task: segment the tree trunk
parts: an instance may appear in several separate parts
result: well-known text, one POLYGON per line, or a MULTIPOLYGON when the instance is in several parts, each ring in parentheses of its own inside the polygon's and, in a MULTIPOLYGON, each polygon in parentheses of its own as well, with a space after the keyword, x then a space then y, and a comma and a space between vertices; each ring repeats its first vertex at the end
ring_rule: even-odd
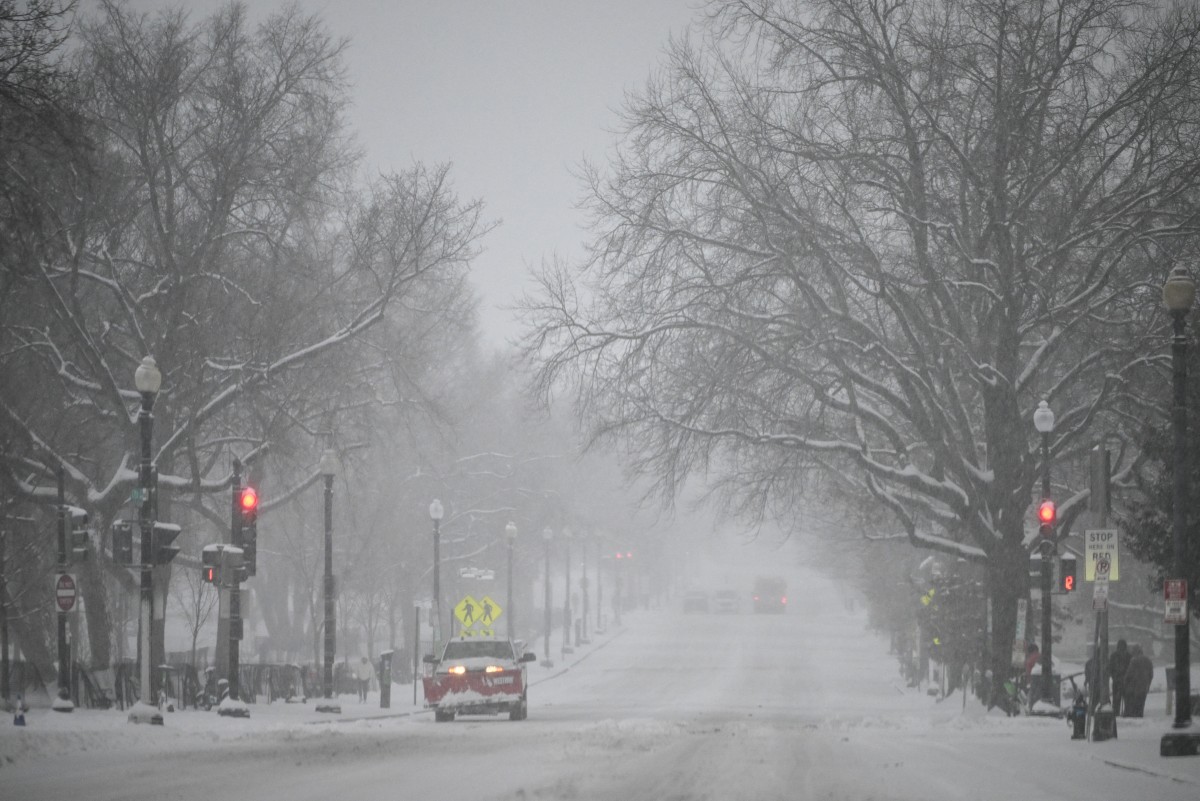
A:
POLYGON ((989 645, 990 651, 985 661, 991 672, 992 677, 987 705, 991 707, 997 704, 1003 692, 1003 682, 1013 675, 1013 649, 1017 624, 1017 601, 1026 594, 1028 580, 1027 573, 1027 555, 1020 543, 1012 544, 1007 543, 994 553, 988 564, 988 590, 992 605, 992 631, 989 645))

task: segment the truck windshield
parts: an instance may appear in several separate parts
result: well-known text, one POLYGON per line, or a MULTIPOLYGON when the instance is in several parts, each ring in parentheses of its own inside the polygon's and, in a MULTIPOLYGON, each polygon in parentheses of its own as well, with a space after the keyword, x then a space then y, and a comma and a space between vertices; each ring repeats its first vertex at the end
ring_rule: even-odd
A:
POLYGON ((454 641, 447 644, 443 656, 443 660, 464 659, 475 657, 484 657, 508 660, 512 660, 514 656, 511 644, 506 641, 488 640, 476 641, 454 641))

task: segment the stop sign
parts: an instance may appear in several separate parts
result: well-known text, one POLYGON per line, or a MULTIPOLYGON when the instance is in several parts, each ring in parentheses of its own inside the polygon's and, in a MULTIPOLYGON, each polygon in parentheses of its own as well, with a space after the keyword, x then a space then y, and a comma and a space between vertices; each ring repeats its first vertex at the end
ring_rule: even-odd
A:
POLYGON ((56 601, 59 610, 63 612, 68 612, 73 610, 75 606, 77 594, 77 585, 73 575, 64 573, 57 576, 55 587, 56 601))

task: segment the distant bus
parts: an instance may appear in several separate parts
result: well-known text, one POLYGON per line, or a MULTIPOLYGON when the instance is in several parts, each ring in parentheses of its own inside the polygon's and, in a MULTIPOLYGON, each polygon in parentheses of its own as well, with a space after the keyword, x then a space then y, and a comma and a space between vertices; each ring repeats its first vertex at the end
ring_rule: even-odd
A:
POLYGON ((782 613, 786 610, 787 598, 787 588, 786 581, 779 577, 770 577, 760 576, 755 581, 753 596, 754 613, 782 613))

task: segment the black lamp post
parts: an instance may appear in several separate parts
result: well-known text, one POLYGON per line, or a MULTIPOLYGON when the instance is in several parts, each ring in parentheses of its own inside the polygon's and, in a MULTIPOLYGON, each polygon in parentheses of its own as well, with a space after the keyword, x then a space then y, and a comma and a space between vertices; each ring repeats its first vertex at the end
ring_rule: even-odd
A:
POLYGON ((550 653, 550 633, 552 625, 552 617, 551 606, 552 602, 550 578, 550 548, 553 532, 549 527, 545 527, 542 532, 544 546, 544 658, 541 664, 545 667, 552 667, 553 663, 550 653))
POLYGON ((510 641, 514 638, 513 580, 513 556, 514 546, 518 531, 516 524, 511 521, 505 526, 505 533, 507 549, 507 599, 506 603, 507 619, 507 635, 510 641))
MULTIPOLYGON (((140 502, 139 511, 140 552, 139 645, 139 704, 153 707, 151 634, 153 607, 152 549, 153 501, 151 494, 153 481, 152 466, 152 442, 153 420, 152 409, 161 384, 161 374, 153 357, 146 355, 134 373, 134 381, 141 398, 141 405, 138 416, 141 452, 139 475, 140 502)), ((146 718, 132 709, 128 720, 142 723, 146 718)), ((148 722, 162 723, 161 715, 151 714, 148 722)))
MULTIPOLYGON (((1041 585, 1042 633, 1041 663, 1042 667, 1041 697, 1057 706, 1057 699, 1053 698, 1052 687, 1052 593, 1053 585, 1052 574, 1053 568, 1052 561, 1055 551, 1053 513, 1047 513, 1049 520, 1038 509, 1041 520, 1039 547, 1041 551, 1040 573, 1041 585)), ((1054 427, 1055 417, 1047 401, 1042 400, 1034 413, 1034 424, 1041 437, 1042 459, 1042 503, 1051 502, 1050 458, 1049 439, 1054 427)))
POLYGON ((589 644, 588 631, 589 599, 589 584, 587 572, 587 556, 589 537, 585 534, 581 539, 581 569, 582 573, 580 586, 582 599, 581 620, 581 632, 578 644, 589 644))
POLYGON ((433 649, 435 654, 439 654, 439 647, 441 643, 441 607, 440 584, 440 523, 444 515, 444 508, 440 500, 436 499, 430 504, 429 514, 433 524, 433 587, 432 610, 433 649))
POLYGON ((603 578, 602 569, 605 557, 604 552, 605 543, 602 536, 597 539, 596 548, 597 557, 596 562, 596 592, 597 596, 596 605, 596 618, 594 631, 598 635, 604 631, 602 610, 603 606, 603 578))
MULTIPOLYGON (((324 588, 323 593, 324 609, 323 694, 325 699, 332 699, 334 695, 334 665, 336 653, 336 601, 335 582, 333 570, 333 485, 338 466, 336 455, 332 449, 325 449, 320 460, 319 470, 324 480, 324 588)), ((318 710, 327 709, 335 711, 332 707, 319 705, 318 710)))
POLYGON ((564 588, 565 592, 564 603, 564 634, 562 648, 562 655, 573 653, 571 645, 571 628, 572 624, 570 574, 571 558, 571 544, 572 532, 569 526, 562 529, 562 536, 565 546, 565 577, 564 588))
MULTIPOLYGON (((1180 266, 1173 269, 1163 287, 1163 301, 1172 318, 1173 335, 1172 343, 1173 393, 1172 420, 1174 443, 1174 477, 1172 501, 1172 524, 1173 554, 1171 576, 1183 584, 1185 600, 1192 597, 1192 588, 1187 586, 1185 552, 1189 475, 1187 445, 1186 348, 1185 319, 1193 304, 1195 296, 1195 283, 1186 269, 1180 266)), ((1173 731, 1164 734, 1160 746, 1160 755, 1196 755, 1200 742, 1200 732, 1184 731, 1191 728, 1189 635, 1191 612, 1190 603, 1185 603, 1183 622, 1175 624, 1175 703, 1173 731)))

